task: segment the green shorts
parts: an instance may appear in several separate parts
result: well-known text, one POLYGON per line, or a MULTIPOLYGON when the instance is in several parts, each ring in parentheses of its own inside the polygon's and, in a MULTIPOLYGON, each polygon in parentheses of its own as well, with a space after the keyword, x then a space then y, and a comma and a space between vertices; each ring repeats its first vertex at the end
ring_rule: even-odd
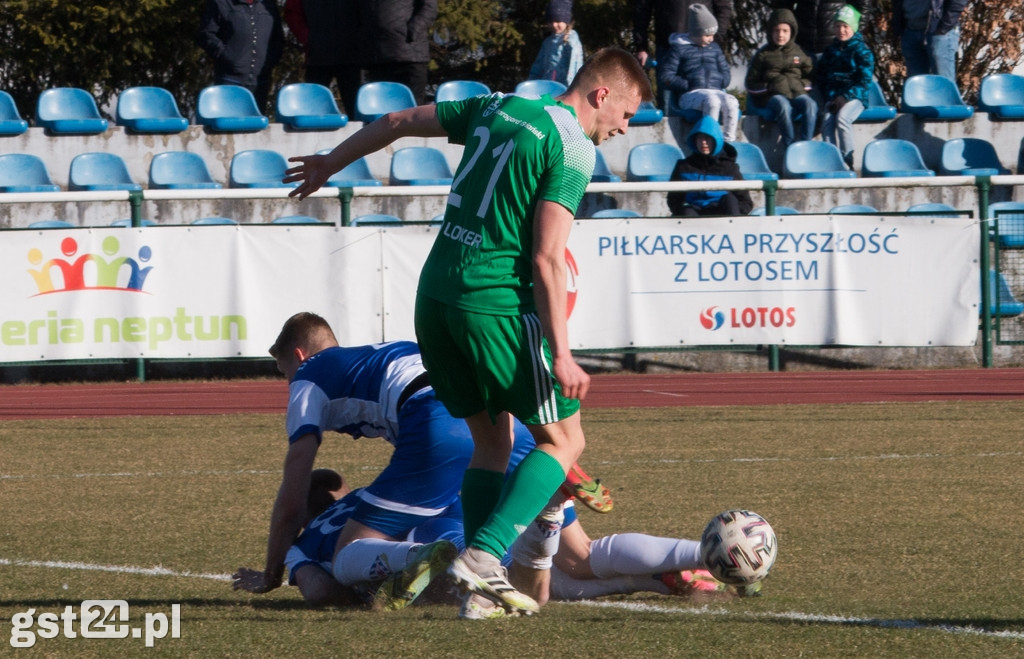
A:
POLYGON ((418 294, 416 299, 415 328, 422 357, 437 398, 443 402, 452 416, 464 419, 486 409, 492 420, 506 410, 526 425, 545 425, 571 416, 579 410, 580 401, 564 397, 551 371, 551 354, 537 315, 504 316, 468 312, 418 294))

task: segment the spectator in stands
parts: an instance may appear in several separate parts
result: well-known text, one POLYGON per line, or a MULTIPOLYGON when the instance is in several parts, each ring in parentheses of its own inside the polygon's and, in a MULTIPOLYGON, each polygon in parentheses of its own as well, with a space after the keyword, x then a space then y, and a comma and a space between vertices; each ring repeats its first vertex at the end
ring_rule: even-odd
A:
MULTIPOLYGON (((775 7, 792 10, 799 28, 793 36, 799 46, 816 60, 831 42, 834 36, 833 22, 835 14, 847 3, 841 0, 776 0, 775 7)), ((870 0, 850 0, 849 3, 862 15, 866 15, 870 10, 870 0)))
POLYGON ((283 28, 276 0, 206 0, 197 37, 197 43, 214 62, 214 84, 229 84, 243 86, 252 92, 261 111, 266 112, 273 69, 280 60, 284 43, 283 28))
POLYGON ((960 17, 966 5, 966 0, 892 0, 892 31, 900 40, 908 77, 923 74, 938 74, 956 82, 956 55, 959 45, 960 29, 959 25, 960 17))
MULTIPOLYGON (((671 181, 701 181, 744 180, 736 161, 737 155, 736 149, 724 141, 718 123, 709 116, 703 116, 687 136, 687 144, 692 151, 690 156, 677 162, 671 176, 671 181)), ((753 203, 748 191, 699 190, 686 192, 669 192, 667 202, 673 216, 689 217, 714 215, 731 216, 747 215, 753 209, 753 203)))
POLYGON ((361 23, 365 43, 367 81, 390 81, 402 83, 411 89, 418 104, 424 102, 430 56, 429 45, 429 34, 432 26, 437 17, 437 0, 359 0, 361 23))
POLYGON ((568 86, 583 63, 583 49, 577 32, 573 29, 572 0, 551 0, 547 9, 546 17, 551 27, 552 33, 542 44, 541 48, 530 70, 528 78, 532 80, 542 79, 547 80, 554 80, 568 86))
POLYGON ((835 16, 835 39, 822 55, 816 66, 817 83, 823 96, 825 113, 822 129, 823 138, 838 147, 847 165, 853 168, 853 123, 867 105, 868 89, 872 79, 875 59, 873 53, 864 41, 859 31, 860 14, 852 5, 844 5, 835 16))
POLYGON ((718 30, 718 23, 706 6, 694 3, 689 10, 689 32, 673 34, 670 40, 671 49, 659 73, 659 86, 679 95, 674 105, 680 110, 697 110, 721 122, 726 141, 735 140, 739 117, 739 106, 737 98, 725 91, 731 81, 731 69, 720 46, 714 42, 714 36, 718 30))
POLYGON ((795 115, 803 115, 800 140, 809 140, 813 138, 817 115, 817 103, 810 97, 813 61, 793 39, 799 30, 793 11, 786 9, 776 9, 771 14, 767 25, 768 43, 760 48, 751 59, 745 81, 748 104, 769 110, 773 119, 779 126, 784 147, 790 145, 795 139, 793 120, 795 115))
POLYGON ((284 7, 284 20, 305 51, 305 81, 330 87, 332 81, 336 81, 345 112, 351 115, 355 110, 356 97, 362 81, 361 56, 359 45, 360 27, 357 0, 286 0, 284 7))
MULTIPOLYGON (((694 4, 702 4, 708 7, 719 25, 719 29, 715 36, 715 40, 724 51, 728 51, 727 35, 734 11, 733 0, 634 0, 634 18, 632 38, 633 50, 642 66, 657 61, 659 78, 661 68, 671 49, 669 42, 670 36, 675 33, 684 33, 688 31, 688 23, 689 8, 694 4), (652 59, 648 35, 652 17, 654 24, 654 50, 652 59)), ((658 101, 663 110, 668 110, 671 98, 669 90, 659 90, 658 101)))

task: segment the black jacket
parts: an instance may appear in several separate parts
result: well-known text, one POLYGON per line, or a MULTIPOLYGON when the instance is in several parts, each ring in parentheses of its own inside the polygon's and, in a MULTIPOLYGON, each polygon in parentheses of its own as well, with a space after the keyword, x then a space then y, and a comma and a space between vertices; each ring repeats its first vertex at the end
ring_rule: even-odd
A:
MULTIPOLYGON (((695 152, 685 159, 678 161, 671 175, 671 181, 742 180, 742 175, 736 161, 737 153, 734 147, 727 143, 722 148, 718 155, 705 155, 695 152)), ((673 215, 682 215, 684 207, 691 206, 700 210, 708 206, 716 205, 724 195, 725 191, 700 191, 698 192, 670 192, 667 196, 667 203, 673 215)), ((753 208, 753 202, 748 191, 744 190, 731 191, 738 199, 741 213, 748 214, 753 208)))
POLYGON ((282 24, 276 0, 255 0, 251 4, 242 0, 207 0, 203 10, 197 42, 214 62, 215 75, 236 77, 243 86, 252 87, 259 80, 268 80, 272 70, 281 59, 284 41, 282 24))
POLYGON ((431 28, 437 17, 437 0, 360 0, 360 14, 362 23, 366 61, 367 65, 377 65, 392 62, 426 62, 430 61, 429 38, 431 28))

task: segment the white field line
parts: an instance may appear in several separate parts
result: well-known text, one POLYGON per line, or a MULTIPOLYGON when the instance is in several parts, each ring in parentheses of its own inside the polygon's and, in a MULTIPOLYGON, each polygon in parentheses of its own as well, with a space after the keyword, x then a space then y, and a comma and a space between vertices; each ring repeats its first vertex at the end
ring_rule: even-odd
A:
MULTIPOLYGON (((86 473, 56 474, 0 474, 0 481, 11 480, 49 479, 81 479, 104 478, 156 478, 179 477, 215 477, 245 475, 275 475, 280 476, 281 470, 257 470, 244 469, 240 470, 188 470, 165 472, 156 471, 140 472, 108 472, 86 473)), ((357 471, 379 471, 379 466, 366 466, 353 469, 357 471)))
MULTIPOLYGON (((591 600, 568 603, 572 605, 614 609, 636 612, 673 615, 713 616, 753 619, 776 620, 844 626, 858 626, 897 629, 913 629, 967 635, 1024 640, 1024 632, 989 630, 966 626, 923 623, 915 620, 899 619, 865 618, 795 612, 737 612, 707 607, 668 607, 636 602, 616 602, 591 600)), ((228 582, 232 578, 227 574, 197 573, 170 570, 159 566, 148 568, 129 566, 114 566, 65 561, 43 561, 0 558, 0 566, 96 571, 147 576, 162 576, 203 579, 228 582)))
POLYGON ((794 612, 738 612, 706 607, 696 608, 681 608, 660 606, 634 602, 617 602, 593 600, 584 600, 572 603, 579 606, 619 609, 647 613, 658 613, 672 615, 716 616, 753 619, 776 620, 844 626, 934 631, 960 635, 967 635, 1024 640, 1024 632, 1001 630, 991 630, 968 626, 925 623, 910 619, 892 619, 852 617, 794 612))
POLYGON ((148 568, 129 566, 114 566, 65 561, 43 561, 0 558, 0 566, 9 566, 37 568, 64 569, 120 573, 147 576, 167 576, 204 579, 222 581, 230 581, 231 576, 227 574, 194 573, 187 571, 174 571, 158 566, 148 568))

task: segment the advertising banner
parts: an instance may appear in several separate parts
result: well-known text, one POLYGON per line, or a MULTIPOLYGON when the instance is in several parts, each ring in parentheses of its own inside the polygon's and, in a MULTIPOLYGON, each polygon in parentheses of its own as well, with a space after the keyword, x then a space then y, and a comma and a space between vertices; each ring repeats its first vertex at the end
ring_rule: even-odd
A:
POLYGON ((776 344, 780 345, 973 346, 977 336, 980 290, 978 267, 979 229, 971 219, 836 215, 814 216, 660 219, 610 219, 577 221, 569 238, 570 288, 574 303, 568 332, 574 348, 776 344))
MULTIPOLYGON (((964 218, 841 216, 789 216, 778 218, 609 219, 576 221, 567 250, 570 339, 575 349, 600 349, 746 345, 965 346, 976 342, 980 291, 977 226, 964 218)), ((240 226, 6 230, 0 249, 0 362, 86 359, 263 357, 286 318, 298 311, 315 311, 329 319, 343 345, 414 338, 413 310, 418 274, 439 228, 429 227, 240 226)))

